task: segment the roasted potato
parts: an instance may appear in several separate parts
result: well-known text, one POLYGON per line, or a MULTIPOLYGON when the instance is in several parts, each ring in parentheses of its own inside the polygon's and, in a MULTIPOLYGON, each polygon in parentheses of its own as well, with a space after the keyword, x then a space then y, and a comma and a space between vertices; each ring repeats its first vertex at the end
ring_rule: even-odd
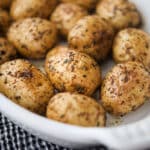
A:
POLYGON ((45 113, 48 102, 53 94, 53 88, 50 82, 44 74, 27 61, 19 59, 11 61, 5 63, 0 66, 0 91, 13 101, 18 104, 29 110, 40 114, 44 114, 45 113))
POLYGON ((12 1, 13 0, 0 0, 0 8, 8 8, 10 5, 12 1))
POLYGON ((91 57, 86 54, 82 53, 69 49, 65 47, 56 47, 47 54, 47 56, 45 64, 45 69, 48 76, 55 88, 61 92, 67 91, 68 92, 75 92, 87 95, 92 95, 93 93, 100 84, 101 82, 101 75, 100 68, 96 62, 91 57))
POLYGON ((147 72, 141 63, 133 61, 130 61, 125 63, 116 65, 106 76, 102 84, 101 91, 101 97, 102 103, 106 111, 118 116, 120 115, 124 115, 137 108, 142 105, 145 101, 146 99, 150 98, 150 76, 149 72, 147 72))
POLYGON ((61 2, 66 3, 72 3, 77 4, 89 10, 94 9, 96 5, 96 3, 99 1, 97 0, 60 0, 61 2))
POLYGON ((81 7, 75 4, 69 3, 63 3, 65 4, 61 4, 57 6, 55 10, 52 14, 51 17, 51 21, 55 23, 57 27, 61 34, 65 37, 67 37, 68 34, 71 29, 75 24, 78 20, 87 15, 87 11, 81 7))
POLYGON ((39 59, 44 57, 48 49, 49 49, 54 45, 57 40, 57 30, 54 24, 51 22, 44 19, 36 18, 28 18, 26 19, 25 19, 18 21, 11 25, 11 27, 10 27, 7 35, 8 39, 11 43, 15 45, 21 55, 27 58, 39 59))
POLYGON ((128 1, 129 0, 100 0, 98 4, 97 3, 97 7, 96 11, 99 16, 106 19, 110 21, 114 27, 116 31, 123 29, 127 27, 137 27, 141 22, 141 18, 139 13, 136 7, 133 3, 128 1))
POLYGON ((0 9, 0 33, 5 33, 7 31, 10 21, 10 17, 7 11, 6 11, 2 9, 0 9))
POLYGON ((69 33, 68 39, 69 47, 81 52, 87 53, 98 61, 105 59, 108 54, 110 50, 112 45, 113 39, 114 34, 113 29, 106 20, 99 18, 101 17, 95 16, 87 16, 82 19, 79 20, 71 30, 69 33))
POLYGON ((149 70, 150 70, 150 35, 139 29, 130 28, 126 28, 128 29, 121 30, 116 37, 114 41, 113 48, 113 55, 114 59, 117 63, 129 61, 139 61, 144 64, 145 67, 149 70))
POLYGON ((11 60, 15 58, 17 54, 16 50, 13 45, 8 42, 5 38, 0 38, 0 65, 5 62, 11 60))
POLYGON ((95 126, 104 126, 105 124, 105 112, 101 105, 97 103, 94 99, 91 98, 80 94, 66 93, 59 93, 50 99, 47 109, 47 111, 46 115, 49 119, 53 119, 65 123, 82 126, 88 126, 86 127, 95 126))
POLYGON ((52 12, 54 8, 55 8, 58 1, 59 0, 14 0, 11 7, 10 13, 13 19, 16 20, 17 20, 30 17, 35 17, 48 18, 52 12))

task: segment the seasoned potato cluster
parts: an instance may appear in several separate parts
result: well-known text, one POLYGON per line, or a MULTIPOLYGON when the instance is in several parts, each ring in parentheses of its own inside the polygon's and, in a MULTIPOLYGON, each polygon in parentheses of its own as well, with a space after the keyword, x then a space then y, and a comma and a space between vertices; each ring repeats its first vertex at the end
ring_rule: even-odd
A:
POLYGON ((117 31, 118 30, 128 27, 135 27, 139 25, 140 23, 140 16, 138 11, 135 5, 127 0, 100 0, 100 2, 98 3, 96 11, 99 16, 106 19, 110 21, 110 22, 114 27, 117 31))
POLYGON ((142 30, 137 29, 142 22, 141 15, 135 5, 128 0, 0 0, 0 92, 17 104, 31 111, 44 116, 50 119, 65 123, 87 127, 97 126, 100 127, 106 125, 106 112, 116 116, 122 116, 136 109, 143 104, 146 100, 150 98, 150 35, 142 30), (103 80, 102 74, 105 75, 105 70, 106 60, 113 59, 117 64, 106 75, 103 80), (43 69, 41 72, 38 68, 43 69))
POLYGON ((96 62, 89 56, 86 54, 82 53, 69 49, 65 47, 57 47, 57 48, 50 51, 47 56, 45 65, 45 69, 51 81, 55 88, 62 92, 67 91, 71 92, 75 92, 87 95, 92 95, 101 82, 101 73, 100 68, 96 62))
POLYGON ((47 107, 47 111, 46 116, 51 119, 52 119, 66 123, 77 125, 86 126, 104 126, 105 124, 105 112, 101 105, 97 103, 94 99, 91 98, 80 94, 66 93, 60 93, 51 98, 47 107))

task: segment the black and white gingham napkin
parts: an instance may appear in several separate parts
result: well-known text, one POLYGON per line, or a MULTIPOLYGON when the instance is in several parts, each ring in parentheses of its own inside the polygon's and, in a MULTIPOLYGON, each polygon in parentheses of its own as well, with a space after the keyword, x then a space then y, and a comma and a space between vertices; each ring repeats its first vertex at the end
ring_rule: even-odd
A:
MULTIPOLYGON (((0 150, 73 150, 71 149, 65 148, 49 143, 42 140, 28 133, 16 125, 14 124, 5 117, 0 113, 0 150)), ((101 146, 97 148, 92 148, 89 150, 108 150, 103 146, 101 146)), ((85 150, 87 150, 86 148, 85 150)))

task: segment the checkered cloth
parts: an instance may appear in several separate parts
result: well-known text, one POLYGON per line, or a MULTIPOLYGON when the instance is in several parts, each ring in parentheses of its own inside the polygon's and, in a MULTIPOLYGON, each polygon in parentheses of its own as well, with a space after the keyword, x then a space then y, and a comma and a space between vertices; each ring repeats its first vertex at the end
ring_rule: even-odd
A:
MULTIPOLYGON (((36 136, 31 135, 19 127, 14 124, 5 117, 0 113, 0 150, 73 150, 71 149, 65 148, 49 143, 37 138, 36 136)), ((99 146, 101 147, 89 149, 92 150, 108 150, 103 146, 99 146)))

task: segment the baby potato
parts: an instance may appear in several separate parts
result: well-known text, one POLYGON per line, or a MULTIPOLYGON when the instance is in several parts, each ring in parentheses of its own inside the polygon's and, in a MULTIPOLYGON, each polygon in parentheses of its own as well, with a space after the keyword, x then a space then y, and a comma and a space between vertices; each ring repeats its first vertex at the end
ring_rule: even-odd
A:
POLYGON ((0 8, 8 8, 10 5, 12 1, 13 0, 0 0, 0 8))
POLYGON ((116 65, 106 76, 102 84, 101 93, 101 95, 102 103, 106 111, 118 116, 126 114, 142 105, 146 100, 146 99, 150 98, 150 94, 149 96, 150 90, 150 76, 141 63, 134 61, 130 61, 125 63, 116 65))
POLYGON ((0 38, 0 65, 5 62, 15 58, 17 54, 16 50, 13 46, 13 45, 8 42, 5 38, 0 38))
POLYGON ((117 63, 129 61, 139 61, 144 64, 144 65, 149 71, 150 67, 150 35, 139 29, 130 28, 126 28, 128 29, 121 30, 116 37, 114 41, 113 48, 113 55, 114 59, 117 63))
POLYGON ((111 26, 107 21, 97 16, 86 16, 78 21, 74 27, 73 27, 69 33, 68 39, 69 47, 81 52, 87 53, 98 61, 105 59, 109 52, 111 48, 114 34, 113 28, 111 26))
POLYGON ((96 3, 99 1, 97 0, 60 0, 61 2, 66 3, 72 3, 77 4, 89 10, 94 9, 96 5, 96 3))
POLYGON ((16 22, 10 26, 7 36, 9 41, 16 47, 21 55, 27 58, 37 59, 42 58, 44 57, 48 49, 49 49, 56 43, 57 39, 57 30, 54 24, 51 22, 44 19, 38 18, 28 18, 16 22))
POLYGON ((60 93, 51 98, 48 105, 47 110, 46 116, 50 119, 56 120, 61 122, 76 125, 89 127, 92 126, 105 126, 105 112, 101 105, 99 104, 93 99, 84 95, 78 94, 69 93, 65 92, 67 93, 60 93))
POLYGON ((92 95, 93 93, 100 84, 101 82, 101 73, 99 65, 92 58, 86 54, 75 51, 62 46, 63 47, 57 47, 50 51, 47 55, 45 65, 45 69, 48 76, 54 86, 58 91, 63 92, 67 91, 68 92, 74 92, 83 94, 88 95, 92 95))
POLYGON ((116 30, 117 31, 124 28, 131 27, 136 27, 140 24, 141 20, 140 14, 139 13, 136 7, 133 3, 128 1, 129 0, 100 0, 98 4, 97 3, 97 7, 96 11, 99 16, 106 19, 110 21, 116 30))
POLYGON ((75 24, 78 20, 87 15, 87 11, 81 7, 75 4, 69 3, 63 3, 65 4, 61 3, 63 4, 58 5, 55 10, 52 14, 51 17, 51 21, 55 23, 61 34, 65 37, 67 37, 68 34, 71 29, 75 24))
POLYGON ((58 0, 14 0, 11 7, 10 12, 11 15, 14 20, 17 20, 30 17, 35 17, 48 18, 52 12, 55 7, 56 7, 58 0))
POLYGON ((53 88, 50 82, 44 74, 27 61, 19 59, 11 61, 5 63, 0 66, 0 91, 13 101, 18 104, 31 111, 40 114, 44 114, 46 110, 46 106, 47 106, 49 100, 53 94, 53 88))
POLYGON ((0 31, 1 33, 5 33, 9 25, 10 19, 8 12, 2 9, 0 9, 0 31))

